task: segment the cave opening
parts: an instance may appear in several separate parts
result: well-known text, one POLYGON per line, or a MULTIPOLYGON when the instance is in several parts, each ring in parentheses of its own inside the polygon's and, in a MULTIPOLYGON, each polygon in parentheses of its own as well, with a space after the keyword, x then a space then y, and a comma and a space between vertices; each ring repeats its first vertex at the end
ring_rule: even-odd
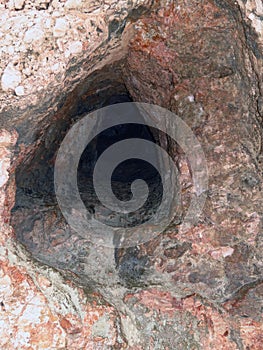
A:
MULTIPOLYGON (((82 268, 75 263, 84 247, 77 249, 75 245, 82 241, 67 223, 60 210, 57 201, 54 188, 54 170, 56 155, 63 139, 69 129, 76 121, 80 120, 90 111, 103 107, 126 102, 133 102, 131 97, 124 85, 117 84, 118 88, 114 91, 115 82, 107 82, 106 87, 111 85, 112 89, 106 89, 101 85, 102 93, 96 93, 96 97, 92 95, 87 100, 94 102, 91 108, 87 101, 83 104, 78 102, 74 109, 75 115, 69 115, 50 125, 46 131, 45 136, 30 161, 21 163, 16 170, 16 198, 15 205, 12 211, 12 225, 15 230, 18 241, 38 260, 53 267, 72 270, 80 276, 82 268), (74 241, 75 253, 71 250, 69 240, 74 241), (74 254, 78 256, 74 260, 74 254)), ((162 182, 158 171, 150 164, 143 160, 137 159, 129 159, 119 164, 112 174, 111 182, 114 195, 123 202, 130 200, 132 196, 131 183, 137 179, 142 179, 147 183, 149 190, 149 195, 143 206, 136 211, 126 214, 113 212, 101 204, 96 194, 93 183, 93 173, 95 164, 102 153, 110 146, 120 141, 134 138, 134 137, 158 143, 157 131, 143 124, 129 123, 108 128, 96 136, 87 146, 83 152, 80 159, 77 172, 77 180, 80 197, 91 216, 109 226, 114 227, 132 227, 148 221, 156 211, 162 199, 162 182)), ((79 100, 84 100, 82 95, 79 100)))
MULTIPOLYGON (((249 2, 211 1, 180 2, 155 2, 153 11, 149 17, 135 21, 134 35, 124 58, 123 47, 115 50, 118 40, 127 43, 126 37, 112 31, 110 39, 87 54, 74 55, 63 73, 56 74, 38 91, 42 81, 35 81, 34 97, 38 104, 20 111, 22 97, 14 96, 6 101, 10 104, 4 119, 15 126, 19 135, 18 159, 10 171, 10 185, 5 196, 13 203, 12 189, 16 184, 16 202, 12 212, 12 223, 16 236, 9 236, 9 227, 4 229, 2 244, 4 275, 5 308, 8 312, 16 299, 23 304, 21 319, 14 313, 14 329, 19 331, 17 324, 25 324, 25 314, 41 310, 44 322, 37 325, 56 337, 67 333, 64 343, 50 343, 49 348, 64 346, 71 348, 92 347, 88 340, 92 325, 87 314, 98 321, 93 338, 108 342, 97 347, 126 348, 162 348, 175 349, 217 347, 238 348, 260 346, 261 333, 260 320, 262 269, 262 180, 258 161, 262 154, 261 122, 262 102, 260 86, 260 38, 253 27, 260 23, 249 2), (209 180, 207 189, 194 182, 188 158, 171 140, 149 128, 140 129, 135 125, 113 128, 98 136, 83 153, 78 167, 78 186, 82 199, 93 218, 101 218, 113 228, 120 224, 100 205, 91 185, 93 168, 101 153, 114 142, 137 135, 159 144, 166 150, 172 151, 179 173, 181 215, 159 236, 141 245, 112 249, 96 246, 75 234, 65 220, 56 202, 53 177, 56 153, 69 128, 89 112, 111 104, 133 100, 149 102, 166 108, 175 113, 188 124, 199 141, 207 159, 209 180), (201 214, 190 228, 182 225, 187 210, 199 194, 207 198, 201 214), (108 309, 105 318, 98 300, 83 298, 87 290, 102 296, 108 309), (71 292, 72 280, 81 290, 76 293, 71 292), (29 289, 25 299, 18 289, 29 289), (40 285, 42 272, 49 280, 40 285), (20 243, 24 245, 33 258, 23 252, 20 243), (45 304, 38 294, 38 289, 44 292, 45 304), (58 270, 65 279, 59 279, 53 270, 58 270), (220 326, 211 329, 211 318, 220 326), (89 300, 100 308, 94 312, 89 300), (39 270, 34 258, 44 264, 39 270), (17 287, 12 292, 9 277, 17 287), (49 321, 43 308, 47 303, 49 321), (33 290, 37 290, 37 298, 31 298, 33 290), (114 65, 117 59, 124 59, 120 65, 114 65), (61 322, 65 331, 54 324, 61 322), (49 332, 53 327, 59 333, 49 332), (112 338, 111 343, 107 337, 109 333, 112 338)), ((130 184, 136 176, 144 176, 152 186, 154 198, 138 213, 132 213, 131 217, 118 217, 124 228, 137 224, 137 214, 147 219, 155 209, 161 196, 158 176, 145 163, 133 160, 117 167, 112 177, 113 193, 125 203, 131 198, 130 184)), ((36 344, 38 333, 32 325, 32 341, 36 344)), ((42 60, 39 56, 39 72, 42 77, 42 60)), ((126 27, 123 33, 132 25, 122 20, 126 27)), ((99 43, 90 39, 90 47, 99 43)), ((108 18, 104 11, 98 18, 108 18)), ((43 52, 50 56, 57 52, 43 52)), ((122 18, 123 14, 118 13, 116 18, 122 18)))

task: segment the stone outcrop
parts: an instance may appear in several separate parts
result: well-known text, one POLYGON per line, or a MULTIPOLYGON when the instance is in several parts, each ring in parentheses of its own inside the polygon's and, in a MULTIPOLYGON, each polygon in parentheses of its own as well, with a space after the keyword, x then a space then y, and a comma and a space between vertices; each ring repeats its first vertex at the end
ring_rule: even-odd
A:
POLYGON ((263 340, 262 305, 263 289, 262 222, 262 196, 263 38, 263 9, 260 1, 215 0, 211 1, 101 1, 12 1, 0 1, 1 26, 0 30, 1 50, 0 73, 1 78, 0 143, 0 275, 0 321, 1 327, 0 348, 11 349, 256 349, 261 349, 263 340), (52 191, 50 186, 56 152, 68 128, 88 112, 108 104, 113 95, 128 96, 133 100, 157 104, 174 112, 189 125, 203 147, 209 168, 209 183, 205 207, 198 223, 187 231, 180 230, 180 224, 189 202, 193 185, 187 160, 174 143, 161 134, 155 136, 173 156, 178 166, 182 191, 181 214, 169 228, 155 239, 136 247, 114 249, 96 246, 70 231, 52 198, 44 196, 52 191), (29 196, 20 190, 26 182, 33 190, 29 196))

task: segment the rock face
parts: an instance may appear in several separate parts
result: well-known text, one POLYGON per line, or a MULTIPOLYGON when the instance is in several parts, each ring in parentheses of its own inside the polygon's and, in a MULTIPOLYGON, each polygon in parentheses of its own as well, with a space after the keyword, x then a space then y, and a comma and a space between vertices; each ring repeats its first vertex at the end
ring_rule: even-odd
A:
POLYGON ((0 4, 1 26, 0 36, 1 40, 0 183, 0 271, 1 275, 0 300, 0 348, 12 349, 261 349, 263 341, 262 305, 263 291, 262 216, 262 147, 263 89, 262 7, 259 1, 236 2, 229 0, 197 1, 193 0, 116 2, 54 1, 10 1, 0 4), (86 113, 111 103, 120 96, 165 107, 175 113, 190 126, 204 150, 209 170, 209 183, 206 203, 198 223, 187 231, 179 229, 188 206, 194 184, 186 157, 170 139, 158 133, 154 136, 172 155, 178 167, 182 193, 180 216, 158 237, 136 247, 113 249, 95 245, 75 234, 66 223, 55 201, 52 183, 56 152, 67 130, 86 113))

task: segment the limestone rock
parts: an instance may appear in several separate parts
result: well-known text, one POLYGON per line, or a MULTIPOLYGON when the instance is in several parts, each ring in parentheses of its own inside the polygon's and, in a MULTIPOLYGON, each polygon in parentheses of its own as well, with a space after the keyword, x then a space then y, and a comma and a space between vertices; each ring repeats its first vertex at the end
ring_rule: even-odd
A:
POLYGON ((5 69, 1 79, 1 84, 2 88, 4 91, 13 90, 19 85, 22 79, 20 71, 17 69, 11 64, 9 64, 5 69))
POLYGON ((16 10, 22 10, 24 8, 26 0, 9 0, 11 1, 7 1, 7 5, 9 9, 16 10))
POLYGON ((81 8, 82 4, 82 0, 67 0, 65 4, 65 8, 70 9, 76 9, 81 8))
POLYGON ((43 42, 45 36, 44 32, 41 28, 37 26, 33 26, 33 27, 27 30, 24 37, 24 42, 27 43, 31 43, 39 45, 43 42))
POLYGON ((14 6, 16 10, 20 10, 24 7, 25 1, 26 0, 14 0, 14 6))
POLYGON ((81 52, 82 52, 82 43, 80 41, 77 41, 70 43, 68 49, 65 54, 66 55, 77 54, 81 52))
POLYGON ((56 22, 53 31, 53 35, 56 37, 63 37, 66 33, 69 27, 67 20, 63 18, 59 18, 55 20, 57 21, 56 22))
POLYGON ((23 96, 25 92, 24 91, 24 87, 22 86, 17 86, 15 89, 15 94, 18 96, 23 96))

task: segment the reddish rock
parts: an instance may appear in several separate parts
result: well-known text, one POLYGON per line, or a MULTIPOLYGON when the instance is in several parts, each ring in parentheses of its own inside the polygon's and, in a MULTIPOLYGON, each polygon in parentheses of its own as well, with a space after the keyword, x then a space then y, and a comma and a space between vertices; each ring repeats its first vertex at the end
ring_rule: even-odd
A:
POLYGON ((262 349, 262 314, 262 204, 262 71, 262 7, 259 1, 153 1, 139 0, 131 3, 126 1, 104 3, 79 1, 10 1, 0 4, 1 75, 0 148, 0 348, 7 349, 179 349, 262 349), (62 216, 52 203, 44 210, 31 199, 23 200, 19 210, 18 184, 29 179, 33 172, 38 173, 36 187, 42 189, 44 162, 51 169, 54 165, 57 147, 73 119, 100 105, 110 100, 113 89, 118 95, 128 91, 134 101, 150 102, 165 107, 174 112, 189 125, 202 145, 209 167, 209 183, 206 202, 199 223, 184 231, 180 224, 194 191, 191 168, 181 149, 163 135, 158 135, 158 141, 169 150, 178 166, 182 195, 180 212, 176 222, 156 238, 140 246, 113 250, 93 246, 70 231, 62 216))

